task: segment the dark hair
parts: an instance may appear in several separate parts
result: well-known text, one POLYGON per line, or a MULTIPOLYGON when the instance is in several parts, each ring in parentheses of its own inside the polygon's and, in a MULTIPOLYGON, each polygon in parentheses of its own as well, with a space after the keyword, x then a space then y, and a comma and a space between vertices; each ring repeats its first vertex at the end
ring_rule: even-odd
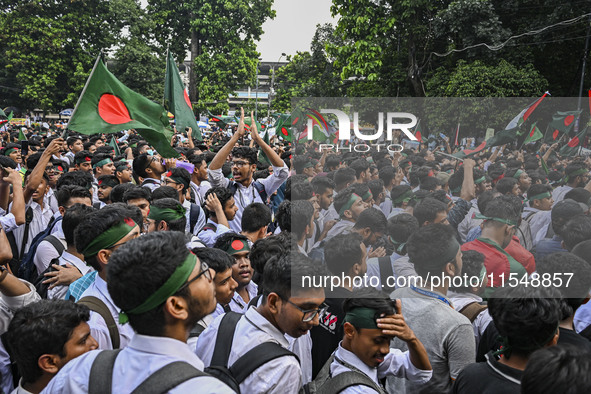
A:
POLYGON ((306 227, 309 226, 312 219, 314 215, 314 208, 312 203, 306 200, 291 201, 291 232, 297 236, 298 240, 306 231, 306 227))
POLYGON ((276 236, 272 236, 257 240, 253 245, 250 252, 249 257, 252 266, 256 273, 263 275, 265 264, 269 261, 271 257, 279 255, 289 251, 289 247, 290 243, 285 241, 284 237, 276 236))
POLYGON ((334 200, 333 205, 336 211, 340 216, 340 213, 341 209, 345 206, 350 199, 352 194, 356 192, 352 185, 340 191, 334 198, 334 200))
POLYGON ((254 202, 245 207, 242 214, 241 225, 242 230, 246 232, 254 232, 259 230, 263 227, 268 226, 271 222, 272 219, 271 214, 271 210, 265 204, 261 203, 254 202))
MULTIPOLYGON (((153 232, 141 236, 126 243, 114 251, 109 260, 108 278, 107 282, 108 290, 116 306, 125 311, 129 311, 139 306, 162 286, 187 257, 190 251, 185 247, 186 241, 183 233, 171 231, 153 232)), ((166 322, 163 310, 164 302, 156 308, 141 314, 128 314, 130 325, 139 335, 162 336, 166 322)), ((177 294, 186 299, 193 301, 189 288, 187 287, 177 294)))
POLYGON ((327 156, 325 160, 325 169, 329 170, 331 168, 338 167, 340 164, 340 160, 339 156, 332 154, 331 154, 327 156))
MULTIPOLYGON (((163 198, 156 200, 152 201, 151 206, 165 209, 166 208, 178 211, 182 206, 178 200, 170 198, 163 198)), ((180 218, 173 221, 165 221, 167 224, 170 231, 175 231, 184 232, 186 227, 186 217, 184 216, 180 218)), ((161 220, 157 220, 155 224, 157 228, 161 221, 161 220)))
POLYGON ((8 352, 17 364, 24 383, 34 383, 44 374, 38 364, 39 358, 44 354, 55 354, 62 358, 66 356, 65 344, 70 339, 73 332, 80 324, 89 320, 90 316, 89 309, 85 306, 64 300, 40 300, 22 307, 15 312, 6 332, 6 342, 9 346, 8 352))
POLYGON ((217 273, 221 273, 232 267, 234 263, 234 259, 227 253, 219 249, 209 248, 195 248, 191 250, 199 259, 201 261, 207 263, 209 267, 217 273))
MULTIPOLYGON (((540 287, 527 287, 518 285, 498 288, 488 300, 488 310, 500 335, 506 339, 504 345, 509 347, 512 353, 527 357, 534 351, 541 348, 549 342, 557 331, 560 318, 560 304, 558 300, 559 294, 555 289, 540 287)), ((505 353, 505 357, 509 358, 510 354, 505 353)))
POLYGON ((562 200, 555 204, 552 209, 551 214, 551 222, 552 228, 555 233, 559 235, 562 230, 564 226, 570 219, 583 214, 584 212, 583 208, 576 202, 572 200, 562 200))
POLYGON ((530 355, 527 365, 521 379, 521 394, 528 394, 582 393, 587 393, 591 392, 591 374, 588 373, 591 369, 591 359, 587 350, 583 348, 568 344, 562 344, 558 346, 547 347, 536 351, 530 355))
POLYGON ((455 241, 455 231, 451 226, 438 223, 421 227, 411 235, 407 243, 407 250, 410 262, 413 263, 416 271, 421 277, 425 278, 427 274, 434 275, 439 275, 443 270, 445 265, 450 262, 441 262, 441 253, 448 248, 450 243, 455 241))
POLYGON ((376 316, 385 315, 391 315, 397 312, 395 306, 394 301, 386 294, 372 287, 366 287, 354 290, 351 297, 344 300, 343 305, 343 311, 345 314, 356 308, 368 308, 376 311, 376 316))
POLYGON ((439 187, 440 183, 438 179, 434 177, 427 177, 420 181, 420 189, 430 191, 435 191, 437 187, 438 185, 439 187))
POLYGON ((483 213, 486 209, 486 207, 490 201, 499 196, 499 192, 495 190, 488 190, 481 193, 477 200, 477 205, 479 212, 483 213))
POLYGON ((74 234, 75 230, 80 223, 85 220, 88 215, 96 211, 93 207, 77 203, 67 208, 63 218, 62 225, 65 238, 67 245, 74 245, 74 234))
MULTIPOLYGON (((508 220, 518 223, 520 218, 522 205, 521 200, 516 196, 506 195, 502 195, 495 198, 486 205, 486 208, 483 214, 488 217, 497 218, 508 220)), ((494 220, 485 220, 482 226, 495 226, 499 227, 505 224, 494 220)))
POLYGON ((149 189, 144 187, 136 186, 127 190, 126 190, 123 196, 123 202, 127 203, 129 200, 140 199, 145 199, 150 202, 151 200, 151 193, 149 189))
POLYGON ((427 197, 423 199, 420 203, 416 205, 413 211, 413 215, 418 219, 419 226, 423 226, 425 222, 432 223, 440 212, 447 212, 447 204, 432 198, 427 197))
POLYGON ((356 233, 351 233, 347 234, 339 234, 327 240, 324 249, 324 257, 325 263, 329 271, 334 275, 340 275, 347 272, 352 268, 354 264, 360 264, 362 257, 361 245, 363 240, 360 234, 356 233))
POLYGON ((236 158, 240 158, 248 160, 250 165, 258 163, 257 162, 257 153, 258 153, 256 149, 244 146, 241 146, 233 148, 232 153, 232 157, 236 158))
POLYGON ((569 174, 571 174, 582 169, 586 169, 585 165, 582 163, 578 162, 574 162, 572 163, 567 165, 566 169, 565 170, 565 175, 568 176, 568 181, 566 181, 566 184, 572 184, 574 179, 581 175, 574 176, 574 177, 569 174))
POLYGON ((111 156, 105 153, 96 153, 96 151, 94 155, 92 158, 91 163, 93 167, 93 172, 97 171, 96 170, 95 165, 99 162, 105 159, 111 159, 111 156))
POLYGON ((170 186, 160 186, 152 191, 151 196, 152 200, 154 200, 166 198, 171 198, 175 200, 179 201, 179 194, 177 190, 170 186))
POLYGON ((578 187, 580 188, 574 188, 569 191, 564 195, 564 199, 571 199, 577 202, 582 203, 589 205, 589 204, 591 197, 591 192, 583 188, 578 187))
POLYGON ((518 184, 518 180, 514 178, 510 178, 504 177, 497 182, 496 187, 495 187, 497 191, 504 195, 509 194, 511 194, 515 185, 518 184))
MULTIPOLYGON (((123 202, 123 197, 125 192, 130 189, 135 187, 137 186, 131 183, 125 183, 114 186, 110 194, 110 199, 112 203, 121 202, 123 202)), ((178 193, 175 192, 175 193, 178 198, 178 193)))
POLYGON ((322 194, 326 192, 326 190, 335 188, 335 183, 329 178, 325 176, 317 176, 312 179, 311 184, 316 194, 322 194))
POLYGON ((80 137, 76 136, 71 136, 73 137, 68 137, 66 141, 67 147, 69 148, 75 143, 79 140, 82 141, 82 139, 80 137))
POLYGON ((292 179, 291 192, 291 201, 300 200, 308 200, 314 196, 314 191, 312 185, 308 182, 296 182, 292 179))
POLYGON ((572 253, 586 261, 591 265, 591 240, 587 240, 577 244, 572 250, 571 253, 572 253))
POLYGON ((591 239, 591 217, 584 215, 572 217, 561 229, 559 235, 563 239, 566 249, 570 251, 579 243, 591 239))
POLYGON ((393 202, 393 206, 396 207, 401 207, 403 203, 404 202, 394 203, 394 200, 401 196, 405 193, 412 190, 410 186, 408 185, 397 185, 392 188, 390 195, 393 202))
POLYGON ((226 232, 217 238, 213 248, 220 249, 224 251, 229 250, 232 242, 236 240, 241 240, 246 242, 249 240, 246 236, 232 232, 226 232))
POLYGON ((530 201, 530 207, 531 205, 531 197, 547 192, 552 192, 552 187, 548 185, 542 184, 532 184, 528 190, 527 192, 527 196, 530 201))
POLYGON ((387 232, 391 239, 396 243, 395 245, 396 253, 400 255, 405 255, 407 250, 407 246, 402 244, 406 244, 411 235, 418 231, 419 227, 418 220, 413 215, 406 213, 401 213, 389 218, 387 221, 387 232))
POLYGON ((291 232, 291 201, 285 199, 279 206, 277 210, 276 216, 276 220, 278 225, 282 232, 291 232))
POLYGON ((58 191, 65 185, 73 185, 82 187, 88 190, 92 188, 92 184, 94 180, 92 175, 85 171, 73 171, 65 173, 58 179, 56 187, 58 191))
POLYGON ((302 174, 305 168, 305 165, 310 162, 310 158, 305 156, 297 155, 299 156, 294 157, 292 161, 293 167, 296 172, 296 174, 302 174))
POLYGON ((289 299, 294 292, 319 288, 313 286, 315 278, 323 276, 326 272, 322 266, 316 263, 308 257, 298 253, 287 253, 282 255, 272 257, 265 266, 263 276, 263 303, 266 303, 267 298, 270 293, 274 293, 278 295, 283 299, 289 299), (303 280, 308 278, 312 281, 303 280))
POLYGON ((151 158, 150 156, 149 156, 145 153, 138 155, 133 161, 132 165, 133 171, 136 175, 144 178, 148 177, 148 174, 146 173, 146 169, 149 165, 151 158))
POLYGON ((335 171, 334 176, 334 181, 337 188, 339 188, 345 185, 346 183, 353 182, 356 180, 356 173, 354 169, 347 167, 343 168, 341 168, 335 171))
POLYGON ((0 166, 4 167, 5 168, 9 168, 16 169, 17 167, 17 163, 9 157, 7 156, 0 155, 0 166))
MULTIPOLYGON (((205 194, 204 198, 205 202, 210 194, 215 194, 220 202, 223 210, 226 204, 229 200, 233 198, 233 195, 228 188, 222 187, 213 187, 208 190, 205 194)), ((212 216, 215 212, 210 212, 204 205, 203 209, 208 217, 212 216)))
POLYGON ((389 185, 395 177, 397 171, 393 166, 389 165, 388 166, 382 167, 379 171, 379 179, 383 181, 385 185, 389 185))
POLYGON ((72 198, 89 198, 92 202, 92 195, 89 190, 84 188, 80 186, 72 185, 64 185, 55 193, 58 205, 62 207, 67 208, 69 203, 72 198))
POLYGON ((349 166, 349 168, 353 169, 355 171, 355 175, 358 180, 361 175, 361 174, 369 169, 370 165, 368 161, 365 159, 355 159, 349 166))
POLYGON ((355 229, 359 229, 370 228, 371 231, 375 233, 386 233, 387 223, 386 217, 381 210, 371 207, 362 212, 359 216, 354 226, 355 229))
POLYGON ((379 194, 384 193, 384 183, 382 180, 378 179, 376 180, 370 180, 367 184, 375 200, 379 194))
MULTIPOLYGON (((482 253, 474 250, 467 250, 462 252, 462 275, 471 278, 480 278, 481 271, 484 265, 485 257, 482 253)), ((452 288, 454 291, 460 293, 466 293, 470 291, 471 287, 469 284, 469 281, 461 281, 462 286, 452 288)))
POLYGON ((185 182, 180 182, 182 183, 183 187, 182 191, 183 193, 189 188, 191 180, 191 175, 186 169, 178 167, 175 167, 166 172, 165 176, 169 177, 173 177, 180 178, 185 182))
POLYGON ((91 159, 90 164, 92 161, 93 154, 91 153, 87 150, 83 150, 78 152, 74 155, 74 163, 78 164, 80 162, 84 162, 86 157, 88 157, 91 159))

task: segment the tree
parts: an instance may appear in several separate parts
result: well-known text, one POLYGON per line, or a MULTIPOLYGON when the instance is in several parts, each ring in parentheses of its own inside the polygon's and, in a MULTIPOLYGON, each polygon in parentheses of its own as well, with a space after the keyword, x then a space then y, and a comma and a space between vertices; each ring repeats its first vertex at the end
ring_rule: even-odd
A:
POLYGON ((178 61, 183 62, 188 48, 190 50, 189 95, 191 100, 200 111, 207 106, 211 109, 211 104, 220 104, 214 109, 218 112, 227 109, 227 99, 229 94, 246 84, 254 85, 258 54, 255 41, 259 40, 263 32, 262 25, 267 18, 273 18, 276 12, 271 9, 274 0, 186 0, 180 1, 158 0, 148 0, 148 11, 156 23, 157 32, 154 36, 163 48, 168 45, 178 61))

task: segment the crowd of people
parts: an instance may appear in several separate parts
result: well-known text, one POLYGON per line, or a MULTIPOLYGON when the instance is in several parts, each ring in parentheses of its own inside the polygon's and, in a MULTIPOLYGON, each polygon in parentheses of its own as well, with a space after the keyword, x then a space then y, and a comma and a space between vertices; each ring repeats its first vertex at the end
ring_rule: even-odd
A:
POLYGON ((178 133, 171 143, 180 157, 163 159, 134 129, 108 136, 26 130, 27 141, 18 138, 19 130, 4 126, 0 152, 0 387, 4 393, 417 393, 590 393, 591 389, 591 304, 587 304, 591 287, 591 158, 561 157, 553 146, 531 144, 518 151, 506 145, 459 160, 422 145, 417 150, 355 152, 343 145, 337 150, 320 152, 317 141, 286 142, 274 137, 269 144, 260 136, 253 118, 246 133, 243 111, 237 129, 210 133, 203 141, 178 133), (306 278, 330 278, 326 287, 306 278))

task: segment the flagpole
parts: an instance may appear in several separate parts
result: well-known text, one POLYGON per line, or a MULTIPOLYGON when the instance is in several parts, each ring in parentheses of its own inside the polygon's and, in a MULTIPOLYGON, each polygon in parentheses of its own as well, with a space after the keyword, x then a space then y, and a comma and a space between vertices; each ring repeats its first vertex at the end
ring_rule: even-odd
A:
POLYGON ((86 91, 90 80, 95 71, 96 68, 98 64, 102 57, 102 49, 101 51, 97 57, 97 58, 89 76, 81 93, 77 101, 76 105, 72 114, 70 117, 66 126, 66 129, 68 129, 71 120, 77 112, 80 102, 86 91))
MULTIPOLYGON (((168 74, 169 53, 169 45, 167 45, 166 59, 165 78, 165 85, 166 83, 166 77, 168 74)), ((164 88, 163 93, 163 98, 162 105, 164 108, 165 101, 166 91, 164 88)))
POLYGON ((450 158, 455 160, 464 161, 464 159, 456 157, 452 155, 445 153, 444 153, 440 151, 436 151, 432 152, 435 154, 439 154, 450 158))

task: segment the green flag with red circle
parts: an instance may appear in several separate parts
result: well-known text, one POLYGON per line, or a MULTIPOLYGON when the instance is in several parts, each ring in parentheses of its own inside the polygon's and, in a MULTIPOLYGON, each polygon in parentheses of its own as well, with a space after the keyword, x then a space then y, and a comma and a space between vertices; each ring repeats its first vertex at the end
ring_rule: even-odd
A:
POLYGON ((559 152, 562 156, 576 156, 578 153, 586 137, 588 128, 586 126, 585 129, 572 138, 563 146, 561 148, 559 152))
POLYGON ((99 55, 78 101, 73 114, 67 126, 68 129, 87 135, 106 133, 113 133, 134 128, 161 156, 168 158, 180 156, 171 146, 171 140, 173 132, 170 127, 166 109, 159 104, 152 101, 126 87, 107 69, 99 55))
POLYGON ((552 117, 552 121, 548 125, 544 139, 545 142, 550 143, 554 143, 558 141, 562 135, 566 134, 568 135, 572 129, 575 123, 577 117, 580 115, 581 111, 569 111, 565 112, 557 111, 552 117))

